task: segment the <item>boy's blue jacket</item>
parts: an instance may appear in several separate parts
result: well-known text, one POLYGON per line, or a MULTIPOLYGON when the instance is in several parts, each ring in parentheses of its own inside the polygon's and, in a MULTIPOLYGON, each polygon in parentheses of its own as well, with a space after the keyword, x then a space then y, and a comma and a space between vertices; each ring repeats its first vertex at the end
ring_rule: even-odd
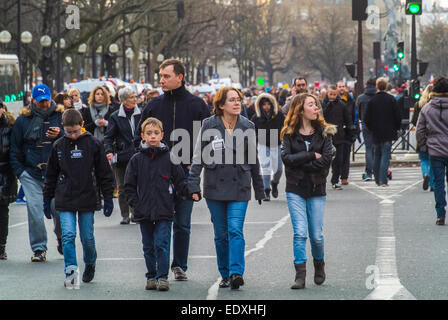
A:
POLYGON ((162 220, 173 220, 175 204, 176 199, 187 195, 187 191, 184 171, 180 165, 171 164, 169 148, 162 142, 159 148, 152 147, 141 148, 139 152, 132 157, 127 166, 125 177, 125 191, 127 200, 130 206, 134 208, 134 222, 156 222, 162 220))
POLYGON ((93 212, 100 209, 98 205, 100 192, 103 194, 104 198, 112 198, 115 182, 113 172, 105 154, 105 151, 102 143, 87 131, 76 140, 73 140, 65 136, 57 140, 54 144, 49 159, 44 183, 43 196, 44 200, 55 198, 55 207, 57 211, 80 212, 93 212))

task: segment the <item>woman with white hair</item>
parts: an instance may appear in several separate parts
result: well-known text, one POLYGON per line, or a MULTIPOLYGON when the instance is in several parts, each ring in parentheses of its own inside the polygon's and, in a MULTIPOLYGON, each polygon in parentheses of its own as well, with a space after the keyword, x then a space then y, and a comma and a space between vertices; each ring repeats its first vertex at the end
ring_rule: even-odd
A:
POLYGON ((124 187, 124 178, 127 165, 129 161, 134 154, 135 150, 133 142, 137 127, 140 121, 141 111, 137 105, 137 96, 133 89, 129 87, 124 87, 118 91, 118 96, 121 103, 119 109, 111 114, 105 136, 104 142, 106 154, 108 159, 113 165, 119 193, 119 204, 122 217, 121 224, 130 224, 129 212, 132 211, 127 202, 124 187))

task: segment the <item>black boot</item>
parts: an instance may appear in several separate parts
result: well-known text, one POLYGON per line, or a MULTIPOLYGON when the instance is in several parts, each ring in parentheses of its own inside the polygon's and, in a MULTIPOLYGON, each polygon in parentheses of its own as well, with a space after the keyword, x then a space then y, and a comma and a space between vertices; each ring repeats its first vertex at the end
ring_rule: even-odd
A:
POLYGON ((6 247, 6 245, 4 244, 0 244, 0 260, 7 260, 6 247))
POLYGON ((266 199, 265 197, 264 201, 270 201, 270 195, 271 189, 265 189, 266 199))
POLYGON ((323 259, 319 261, 314 259, 313 260, 315 270, 314 281, 317 285, 322 285, 325 280, 326 276, 324 268, 325 267, 325 263, 323 259))
POLYGON ((87 283, 93 280, 95 272, 95 264, 89 264, 85 265, 85 270, 83 274, 82 281, 86 283, 87 283))
POLYGON ((278 198, 278 183, 275 183, 271 182, 272 191, 272 195, 274 198, 278 198))
POLYGON ((305 288, 306 268, 306 262, 299 264, 294 264, 295 269, 296 271, 295 282, 291 287, 291 289, 303 289, 305 288))

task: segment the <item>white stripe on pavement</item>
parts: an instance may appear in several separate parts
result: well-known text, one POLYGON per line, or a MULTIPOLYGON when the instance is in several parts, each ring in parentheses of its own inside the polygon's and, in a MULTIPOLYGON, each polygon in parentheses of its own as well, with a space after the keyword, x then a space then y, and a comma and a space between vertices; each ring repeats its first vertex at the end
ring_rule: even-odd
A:
POLYGON ((21 226, 28 224, 28 222, 21 222, 23 223, 19 223, 14 225, 9 226, 9 228, 13 228, 21 226))
MULTIPOLYGON (((257 251, 263 249, 267 242, 272 239, 274 232, 281 228, 286 222, 289 218, 290 216, 289 214, 280 219, 276 224, 276 225, 266 232, 263 238, 259 241, 257 243, 254 248, 249 250, 245 252, 245 257, 246 257, 252 253, 257 251)), ((207 300, 216 300, 218 295, 219 288, 219 284, 221 280, 220 276, 215 283, 209 288, 208 293, 207 300)))

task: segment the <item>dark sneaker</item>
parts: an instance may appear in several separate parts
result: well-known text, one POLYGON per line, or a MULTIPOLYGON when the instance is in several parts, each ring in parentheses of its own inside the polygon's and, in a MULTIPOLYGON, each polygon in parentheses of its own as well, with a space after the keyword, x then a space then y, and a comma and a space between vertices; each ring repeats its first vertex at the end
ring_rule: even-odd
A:
POLYGON ((278 183, 275 183, 271 182, 272 194, 273 198, 278 198, 278 183))
POLYGON ((362 180, 365 182, 373 180, 372 179, 372 177, 366 173, 365 172, 362 176, 362 180))
POLYGON ((266 198, 262 200, 264 201, 270 201, 270 197, 271 189, 265 189, 265 192, 266 198))
POLYGON ((343 190, 342 186, 339 184, 333 184, 332 187, 334 190, 343 190))
POLYGON ((128 217, 124 217, 120 223, 122 225, 130 224, 130 218, 128 217))
POLYGON ((152 279, 147 279, 147 283, 145 287, 145 290, 156 290, 157 288, 157 283, 155 278, 150 278, 152 279))
POLYGON ((85 267, 85 268, 82 279, 83 282, 87 283, 93 280, 95 272, 95 264, 87 264, 85 267))
POLYGON ((349 184, 348 179, 342 179, 342 185, 348 185, 349 184))
POLYGON ((6 245, 0 245, 0 260, 7 260, 6 247, 6 245))
POLYGON ((187 281, 188 279, 187 275, 186 274, 182 269, 183 268, 177 267, 173 267, 172 270, 173 273, 176 281, 187 281))
POLYGON ((430 175, 429 177, 429 175, 425 175, 423 181, 423 190, 426 190, 424 191, 428 190, 429 186, 430 175))
POLYGON ((430 187, 430 192, 434 192, 434 188, 432 187, 430 187))
POLYGON ((228 288, 230 286, 230 282, 229 278, 222 278, 222 279, 219 285, 219 288, 228 288))
POLYGON ((46 251, 41 251, 39 250, 35 252, 34 253, 33 257, 31 257, 31 261, 34 262, 45 262, 46 260, 46 251))
POLYGON ((169 289, 169 281, 167 279, 163 279, 161 278, 157 280, 157 286, 156 284, 157 291, 168 291, 169 289))
POLYGON ((232 274, 230 277, 230 285, 232 290, 240 289, 238 288, 243 285, 244 285, 244 281, 242 276, 238 274, 232 274))
POLYGON ((80 288, 79 277, 79 272, 77 268, 76 270, 72 270, 70 274, 66 274, 66 278, 64 281, 64 287, 69 290, 75 289, 79 289, 80 288))
POLYGON ((57 246, 57 250, 61 256, 62 255, 63 255, 62 240, 63 239, 57 239, 58 244, 57 246))
POLYGON ((445 218, 437 218, 436 223, 436 225, 445 225, 445 218))

